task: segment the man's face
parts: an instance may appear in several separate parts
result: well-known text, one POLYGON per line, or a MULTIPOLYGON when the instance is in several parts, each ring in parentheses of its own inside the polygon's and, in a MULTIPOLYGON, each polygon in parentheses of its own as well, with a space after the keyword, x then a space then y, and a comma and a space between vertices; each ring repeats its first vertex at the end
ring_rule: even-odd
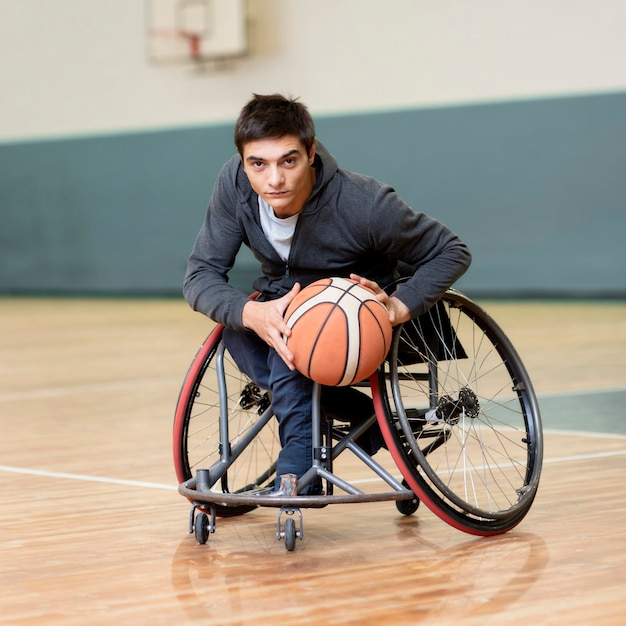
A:
POLYGON ((315 173, 312 167, 315 154, 315 143, 308 155, 304 146, 297 137, 289 135, 281 138, 252 141, 244 145, 242 158, 245 171, 255 192, 272 207, 276 216, 280 218, 290 217, 300 212, 311 193, 315 180, 315 173))

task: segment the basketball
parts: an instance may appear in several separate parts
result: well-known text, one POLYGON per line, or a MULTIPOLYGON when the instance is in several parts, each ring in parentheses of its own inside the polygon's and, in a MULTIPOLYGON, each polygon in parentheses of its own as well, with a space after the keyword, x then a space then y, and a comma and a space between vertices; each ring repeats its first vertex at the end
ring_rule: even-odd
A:
POLYGON ((294 355, 296 369, 307 377, 321 384, 331 386, 346 386, 368 378, 384 361, 390 346, 392 330, 386 307, 376 299, 374 292, 349 279, 333 277, 319 280, 302 289, 290 304, 285 313, 285 321, 293 333, 285 340, 294 355))

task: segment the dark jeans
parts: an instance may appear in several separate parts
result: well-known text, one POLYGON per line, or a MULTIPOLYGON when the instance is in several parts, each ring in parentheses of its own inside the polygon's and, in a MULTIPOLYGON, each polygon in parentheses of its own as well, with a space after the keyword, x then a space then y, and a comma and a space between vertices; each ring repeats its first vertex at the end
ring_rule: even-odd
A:
MULTIPOLYGON (((312 466, 312 404, 313 382, 298 372, 289 370, 279 355, 254 333, 224 329, 222 337, 225 345, 239 369, 247 375, 257 385, 271 392, 273 410, 278 422, 281 447, 277 463, 277 489, 281 474, 293 473, 300 477, 312 466)), ((368 417, 374 413, 373 402, 368 396, 352 388, 342 387, 324 387, 322 391, 322 406, 341 419, 349 420, 368 417)), ((377 423, 356 441, 370 455, 374 454, 384 443, 377 423)))

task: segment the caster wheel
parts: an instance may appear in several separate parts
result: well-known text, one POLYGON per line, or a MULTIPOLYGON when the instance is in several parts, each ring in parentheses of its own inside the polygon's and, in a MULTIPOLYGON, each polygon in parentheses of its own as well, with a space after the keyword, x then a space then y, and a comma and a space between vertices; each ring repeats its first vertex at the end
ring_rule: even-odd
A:
MULTIPOLYGON (((404 500, 396 500, 396 507, 399 512, 403 515, 408 516, 413 515, 418 509, 420 502, 419 498, 415 494, 412 499, 404 500)), ((403 486, 409 490, 408 484, 403 480, 403 486)))
POLYGON ((199 544, 206 544, 208 540, 210 531, 209 526, 209 518, 206 513, 202 512, 196 516, 195 523, 195 535, 196 539, 199 544))
POLYGON ((295 520, 291 518, 288 518, 285 520, 284 533, 285 544, 287 551, 292 551, 295 549, 296 535, 296 531, 295 520))

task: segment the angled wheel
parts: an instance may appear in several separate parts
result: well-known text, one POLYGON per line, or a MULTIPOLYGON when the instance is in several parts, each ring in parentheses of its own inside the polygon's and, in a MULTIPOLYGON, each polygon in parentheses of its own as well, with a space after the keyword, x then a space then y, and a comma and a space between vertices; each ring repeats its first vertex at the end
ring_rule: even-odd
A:
POLYGON ((199 544, 206 544, 208 540, 210 531, 209 526, 209 518, 206 513, 202 512, 197 515, 195 520, 194 529, 196 540, 199 544))
POLYGON ((285 520, 284 531, 284 535, 286 550, 288 551, 292 551, 295 549, 296 539, 296 529, 295 520, 292 518, 288 518, 285 520))
MULTIPOLYGON (((403 515, 408 516, 413 515, 417 511, 419 507, 420 501, 418 497, 414 495, 411 499, 405 500, 396 500, 396 507, 398 511, 403 515)), ((402 482, 404 487, 408 489, 409 487, 407 482, 404 479, 402 482)))
MULTIPOLYGON (((179 484, 192 478, 198 469, 209 469, 210 489, 226 493, 239 493, 261 489, 273 485, 275 474, 275 460, 280 449, 276 424, 267 392, 255 386, 237 367, 223 345, 221 338, 223 328, 219 325, 208 337, 197 353, 186 376, 177 402, 173 432, 173 451, 175 468, 179 484)), ((247 505, 230 505, 215 503, 215 511, 218 516, 242 515, 256 507, 247 505)))
POLYGON ((535 497, 541 472, 543 443, 539 410, 530 380, 521 360, 505 334, 483 310, 461 293, 451 289, 428 313, 397 328, 388 360, 374 381, 374 397, 378 414, 384 417, 381 428, 396 462, 411 489, 437 515, 458 529, 477 535, 489 535, 509 531, 525 517, 535 497))

